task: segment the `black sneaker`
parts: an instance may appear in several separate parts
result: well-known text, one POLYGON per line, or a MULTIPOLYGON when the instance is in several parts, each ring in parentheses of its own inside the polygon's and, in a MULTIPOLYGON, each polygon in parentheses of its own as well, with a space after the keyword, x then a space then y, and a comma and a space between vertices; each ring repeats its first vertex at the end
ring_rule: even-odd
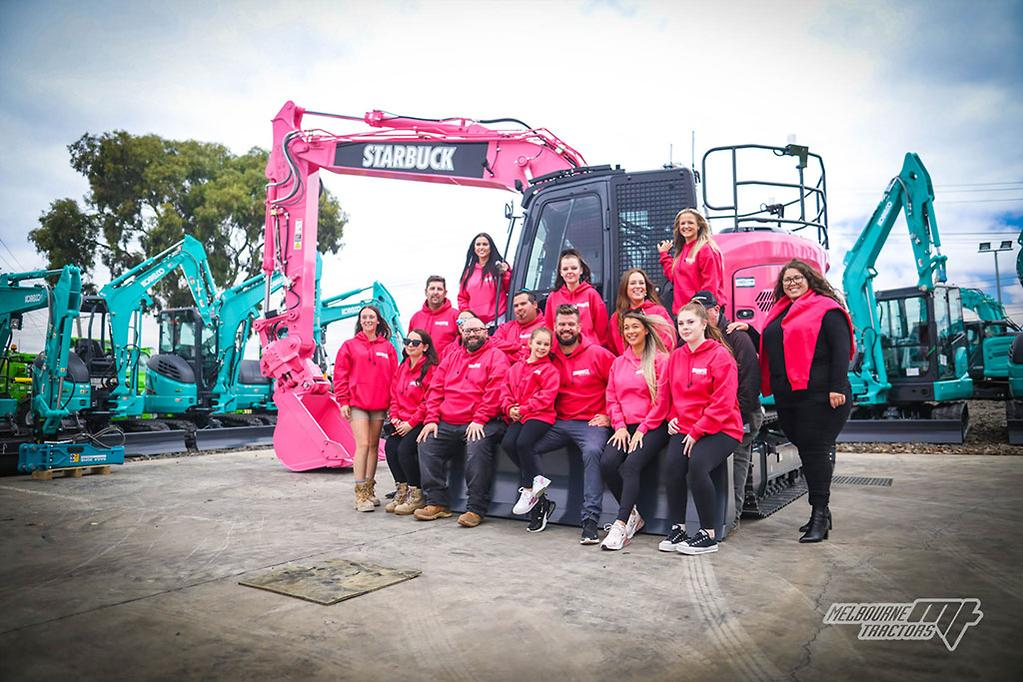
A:
POLYGON ((539 502, 533 508, 530 512, 530 521, 526 529, 528 532, 537 533, 543 531, 546 527, 549 518, 553 513, 556 507, 555 501, 542 496, 539 502))
POLYGON ((718 544, 714 538, 711 538, 705 530, 700 529, 694 537, 688 539, 678 546, 677 551, 682 554, 693 555, 715 552, 718 550, 718 544))
POLYGON ((587 519, 583 521, 581 535, 580 544, 587 545, 598 544, 599 542, 597 522, 595 519, 587 519))
POLYGON ((684 528, 681 524, 673 524, 667 537, 659 543, 658 548, 660 551, 671 552, 676 552, 683 542, 689 539, 684 528))

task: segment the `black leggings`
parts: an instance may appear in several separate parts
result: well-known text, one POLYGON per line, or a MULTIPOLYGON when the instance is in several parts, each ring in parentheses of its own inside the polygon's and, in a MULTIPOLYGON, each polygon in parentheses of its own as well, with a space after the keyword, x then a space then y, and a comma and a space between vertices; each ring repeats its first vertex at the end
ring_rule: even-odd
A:
MULTIPOLYGON (((610 443, 605 448, 601 457, 601 471, 604 482, 620 504, 617 517, 618 521, 627 521, 640 496, 640 480, 642 472, 650 463, 655 461, 659 452, 663 449, 668 440, 667 425, 663 423, 659 428, 645 434, 642 446, 632 453, 627 453, 610 443)), ((638 425, 626 425, 630 436, 634 434, 638 425)))
MULTIPOLYGON (((715 489, 710 473, 718 466, 736 449, 740 441, 723 433, 703 435, 694 445, 688 458, 683 451, 684 433, 671 436, 668 443, 666 494, 668 501, 669 520, 674 523, 685 523, 685 509, 688 492, 692 493, 702 529, 715 529, 717 525, 715 497, 715 489)), ((731 495, 732 491, 727 489, 726 494, 731 495)))
POLYGON ((536 443, 548 432, 552 425, 539 420, 528 420, 524 422, 512 422, 508 427, 504 435, 501 445, 510 458, 520 469, 520 486, 526 488, 532 487, 534 477, 542 474, 542 458, 535 448, 536 443))
POLYGON ((786 406, 777 408, 779 424, 786 436, 798 449, 808 490, 810 506, 828 506, 833 468, 830 456, 838 435, 851 414, 851 397, 847 395, 845 404, 834 410, 827 402, 802 401, 786 406))
POLYGON ((418 425, 411 430, 403 437, 395 434, 388 437, 385 442, 385 452, 388 466, 396 483, 404 482, 413 487, 421 488, 421 478, 418 457, 418 450, 416 440, 424 425, 418 425))

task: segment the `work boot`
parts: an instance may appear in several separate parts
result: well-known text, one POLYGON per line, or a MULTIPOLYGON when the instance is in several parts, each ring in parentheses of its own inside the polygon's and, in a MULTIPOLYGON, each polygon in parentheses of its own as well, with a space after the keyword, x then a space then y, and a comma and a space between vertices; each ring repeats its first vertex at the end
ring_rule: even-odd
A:
POLYGON ((430 521, 442 518, 449 518, 452 514, 447 506, 432 504, 414 511, 414 517, 420 521, 430 521))
POLYGON ((375 492, 375 479, 371 479, 366 482, 367 488, 367 497, 374 507, 381 505, 381 501, 376 497, 375 492))
MULTIPOLYGON (((811 516, 811 521, 809 521, 798 529, 800 533, 806 533, 809 529, 811 524, 812 518, 811 516)), ((829 509, 827 514, 828 526, 828 530, 832 529, 832 517, 829 509)))
POLYGON ((398 483, 396 492, 393 498, 384 508, 386 512, 394 513, 397 507, 398 506, 403 503, 408 493, 409 487, 407 483, 398 483))
POLYGON ((393 512, 397 515, 411 515, 418 509, 425 507, 426 503, 423 497, 423 492, 421 488, 409 486, 405 497, 402 503, 397 506, 393 512))
POLYGON ((819 542, 828 538, 830 521, 830 512, 827 506, 812 507, 811 517, 807 530, 799 540, 800 543, 808 543, 819 542))
POLYGON ((457 521, 460 526, 471 528, 478 526, 483 521, 483 517, 475 512, 468 511, 459 516, 457 521))
POLYGON ((355 509, 360 512, 371 512, 375 510, 375 507, 369 497, 369 487, 368 482, 356 483, 356 498, 355 509))

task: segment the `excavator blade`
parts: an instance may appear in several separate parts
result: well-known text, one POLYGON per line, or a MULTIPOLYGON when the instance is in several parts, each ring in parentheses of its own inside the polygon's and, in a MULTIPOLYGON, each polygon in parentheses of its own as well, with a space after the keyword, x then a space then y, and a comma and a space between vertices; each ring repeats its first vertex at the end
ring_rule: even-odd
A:
POLYGON ((275 452, 284 466, 293 471, 305 471, 320 468, 352 467, 355 442, 350 424, 341 416, 339 406, 332 393, 281 393, 275 395, 274 400, 278 408, 278 416, 273 438, 275 452))

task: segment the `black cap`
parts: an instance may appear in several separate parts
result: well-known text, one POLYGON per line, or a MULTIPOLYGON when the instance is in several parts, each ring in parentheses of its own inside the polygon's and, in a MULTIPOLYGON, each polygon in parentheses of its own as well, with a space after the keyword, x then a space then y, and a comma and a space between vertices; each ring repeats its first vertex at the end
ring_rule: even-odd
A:
POLYGON ((707 290, 698 291, 693 297, 691 301, 701 303, 706 308, 714 307, 719 305, 713 293, 707 290))

